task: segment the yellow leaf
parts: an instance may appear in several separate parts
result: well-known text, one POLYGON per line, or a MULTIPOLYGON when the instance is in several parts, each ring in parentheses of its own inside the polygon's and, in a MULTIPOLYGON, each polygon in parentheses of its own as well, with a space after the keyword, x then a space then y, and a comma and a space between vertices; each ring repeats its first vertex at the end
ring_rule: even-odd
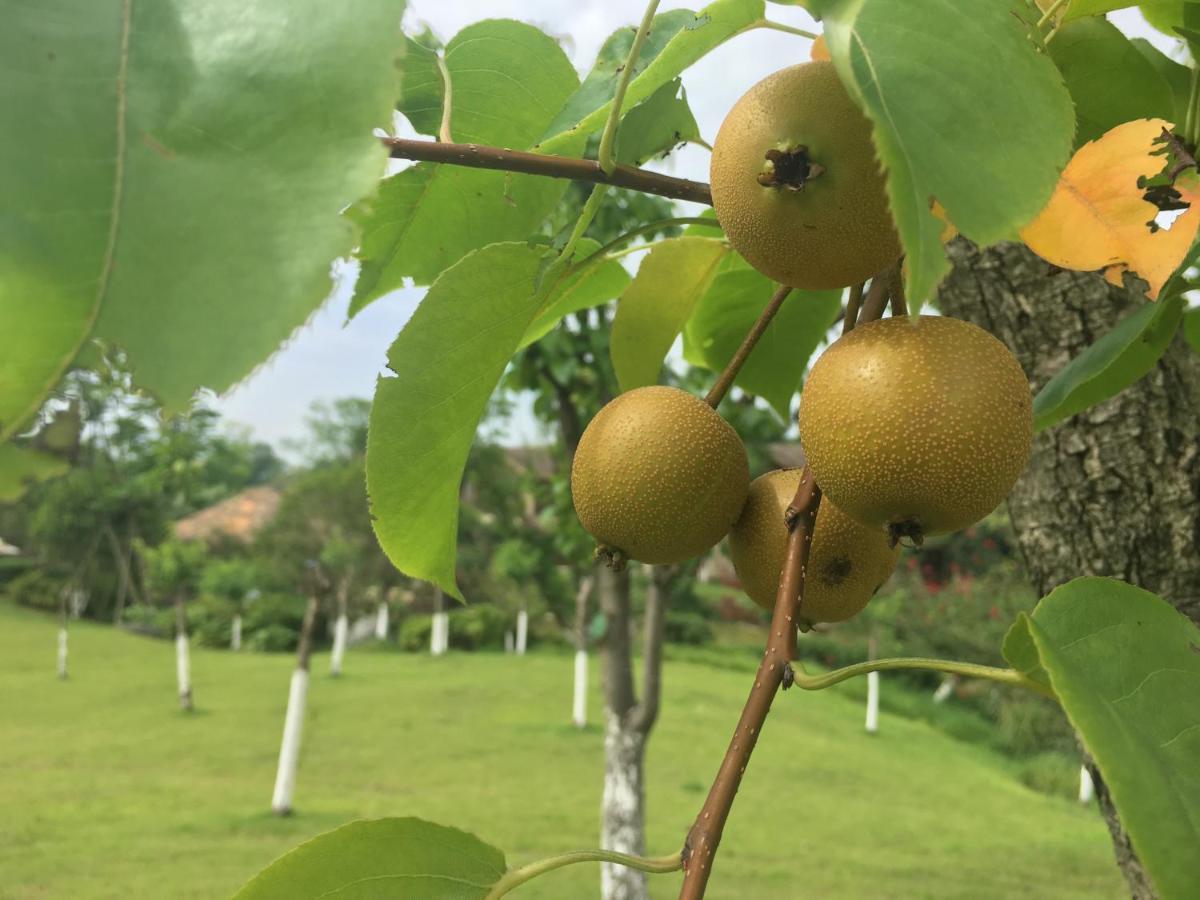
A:
POLYGON ((825 60, 830 60, 831 58, 824 36, 821 34, 816 37, 811 47, 810 53, 812 61, 825 60))
POLYGON ((1200 181, 1194 169, 1177 176, 1174 186, 1188 207, 1169 227, 1153 230, 1150 226, 1160 209, 1144 198, 1145 189, 1138 181, 1162 173, 1167 162, 1160 136, 1173 125, 1161 119, 1143 119, 1121 124, 1078 149, 1063 172, 1050 201, 1037 218, 1021 231, 1021 237, 1034 252, 1054 265, 1084 271, 1103 269, 1107 281, 1120 286, 1124 272, 1134 272, 1149 284, 1149 295, 1152 299, 1181 262, 1195 238, 1200 221, 1200 181))

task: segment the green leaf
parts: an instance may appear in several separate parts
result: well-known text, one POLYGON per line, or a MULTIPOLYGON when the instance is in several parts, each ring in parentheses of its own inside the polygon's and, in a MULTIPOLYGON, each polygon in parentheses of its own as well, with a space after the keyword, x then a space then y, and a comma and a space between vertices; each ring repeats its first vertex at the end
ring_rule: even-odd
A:
MULTIPOLYGON (((363 263, 350 308, 351 316, 377 298, 402 286, 406 276, 419 284, 430 284, 440 273, 470 251, 491 243, 525 239, 535 232, 566 190, 567 182, 555 179, 421 162, 384 181, 378 196, 355 207, 348 215, 362 226, 363 237, 358 256, 363 263)), ((455 140, 522 149, 534 143, 578 83, 578 77, 558 43, 533 26, 510 20, 487 20, 466 27, 448 43, 444 56, 452 87, 451 133, 455 140)))
POLYGON ((1034 401, 1035 430, 1040 431, 1115 395, 1148 373, 1166 350, 1180 322, 1184 305, 1183 297, 1175 295, 1141 307, 1123 319, 1110 331, 1073 359, 1040 390, 1034 401))
POLYGON ((1071 152, 1074 123, 1070 98, 1053 63, 1033 45, 1009 2, 953 3, 938 0, 825 0, 820 4, 828 47, 842 79, 872 121, 877 152, 888 173, 889 202, 907 257, 907 289, 910 300, 919 304, 930 297, 949 266, 940 236, 945 224, 930 212, 931 200, 939 200, 953 223, 965 235, 984 245, 1011 238, 1044 207, 1071 152))
POLYGON ((543 253, 523 243, 500 243, 470 253, 440 276, 389 350, 388 361, 395 376, 378 380, 370 418, 367 454, 367 482, 376 534, 384 551, 399 570, 415 578, 432 582, 461 600, 454 573, 460 483, 471 442, 490 395, 543 301, 533 289, 543 253))
POLYGON ((400 69, 400 95, 396 109, 403 114, 418 133, 437 137, 442 117, 444 85, 439 69, 437 51, 409 37, 405 37, 405 54, 400 69))
MULTIPOLYGON (((1194 27, 1200 23, 1200 5, 1194 0, 1148 0, 1137 5, 1149 24, 1172 37, 1178 37, 1175 28, 1189 26, 1194 27)), ((1099 5, 1103 3, 1111 8, 1124 8, 1135 4, 1127 2, 1116 3, 1114 0, 1079 0, 1074 0, 1075 5, 1082 3, 1088 6, 1099 5)), ((1074 6, 1069 12, 1074 13, 1074 6)))
POLYGON ((1172 115, 1165 117, 1173 123, 1185 121, 1190 89, 1191 69, 1167 57, 1145 38, 1135 38, 1129 42, 1154 69, 1168 85, 1172 95, 1172 115))
POLYGON ((311 839, 274 861, 241 889, 234 900, 305 900, 335 897, 344 900, 482 900, 507 869, 503 852, 468 833, 415 818, 385 818, 351 823, 311 839))
POLYGON ((31 483, 54 477, 64 473, 68 467, 67 461, 55 456, 39 452, 30 448, 3 442, 0 446, 0 504, 12 502, 20 498, 31 483))
MULTIPOLYGON (((717 0, 694 15, 683 9, 657 15, 628 87, 624 104, 626 109, 640 103, 720 44, 763 19, 764 0, 717 0)), ((604 43, 593 71, 547 129, 540 149, 549 153, 563 152, 560 147, 587 137, 603 127, 608 116, 618 67, 624 64, 634 31, 626 28, 615 33, 604 43)))
MULTIPOLYGON (((545 335, 565 316, 571 313, 603 304, 620 296, 631 280, 629 274, 616 260, 603 259, 569 274, 549 295, 542 310, 531 324, 522 339, 520 346, 524 347, 545 335)), ((574 258, 577 262, 589 257, 598 250, 600 245, 590 238, 583 238, 577 244, 574 258)))
POLYGON ((700 140, 700 133, 680 81, 677 79, 667 83, 644 102, 628 112, 623 118, 618 133, 617 157, 620 162, 639 165, 658 155, 664 155, 682 142, 700 140))
POLYGON ((698 237, 680 237, 662 240, 654 244, 641 263, 636 276, 620 300, 612 328, 610 352, 621 391, 656 383, 666 354, 698 301, 709 289, 721 260, 730 252, 723 241, 698 237))
MULTIPOLYGON (((785 421, 789 418, 791 400, 799 388, 810 357, 825 335, 841 307, 841 291, 793 291, 787 298, 749 356, 735 380, 735 384, 745 391, 765 398, 785 421)), ((684 329, 684 358, 694 365, 718 372, 724 369, 774 294, 777 286, 732 253, 722 264, 710 287, 697 304, 684 329)))
POLYGON ((1114 579, 1089 577, 1077 579, 1052 591, 1021 624, 1040 659, 1054 691, 1095 760, 1139 856, 1164 900, 1191 897, 1200 881, 1200 855, 1189 850, 1200 846, 1200 782, 1196 767, 1200 745, 1200 629, 1158 596, 1114 579))
POLYGON ((1021 612, 1006 634, 1002 646, 1002 654, 1012 667, 1028 679, 1052 692, 1053 690, 1048 673, 1044 669, 1035 643, 1030 632, 1029 617, 1027 613, 1021 612))
POLYGON ((312 0, 212 0, 199 15, 180 4, 50 0, 8 8, 0 46, 9 76, 0 89, 0 118, 15 125, 4 131, 0 187, 6 209, 0 239, 0 290, 6 327, 0 341, 4 383, 0 388, 0 420, 8 433, 35 408, 91 332, 127 349, 138 381, 174 411, 185 405, 199 386, 223 391, 261 362, 309 316, 330 291, 330 262, 352 249, 355 233, 339 212, 373 188, 385 166, 385 154, 371 130, 388 119, 395 99, 401 0, 354 0, 331 7, 312 0))
POLYGON ((1075 105, 1076 117, 1075 145, 1079 146, 1100 136, 1117 125, 1140 118, 1163 118, 1171 121, 1174 113, 1174 100, 1170 86, 1151 63, 1117 27, 1103 19, 1092 18, 1063 25, 1048 47, 1050 55, 1061 72, 1075 105))
POLYGON ((1061 21, 1065 23, 1077 19, 1093 16, 1100 16, 1107 12, 1136 5, 1132 0, 1070 0, 1062 14, 1061 21))
POLYGON ((1183 330, 1185 338, 1194 350, 1200 353, 1200 308, 1195 308, 1186 312, 1183 317, 1183 330))

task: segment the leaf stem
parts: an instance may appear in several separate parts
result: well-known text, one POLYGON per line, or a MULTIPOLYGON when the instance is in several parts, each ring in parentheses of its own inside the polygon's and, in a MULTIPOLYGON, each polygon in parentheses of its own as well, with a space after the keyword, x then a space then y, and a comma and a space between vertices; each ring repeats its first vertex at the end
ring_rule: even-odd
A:
POLYGON ((1054 0, 1037 22, 1036 26, 1039 30, 1052 20, 1057 13, 1069 0, 1054 0))
POLYGON ((545 873, 573 864, 588 862, 606 862, 620 864, 641 871, 654 874, 674 872, 682 869, 682 859, 680 853, 659 857, 640 857, 607 850, 586 850, 571 852, 541 860, 508 872, 498 880, 484 900, 497 900, 521 885, 545 873))
POLYGON ((715 410, 729 390, 745 362, 792 290, 791 286, 781 285, 777 289, 768 303, 704 399, 715 410))
POLYGON ((798 662, 793 670, 794 684, 804 690, 811 691, 824 689, 854 677, 874 671, 905 670, 925 670, 951 673, 970 678, 980 678, 1023 687, 1054 699, 1054 693, 1026 677, 1016 670, 950 660, 911 657, 879 659, 851 665, 818 675, 808 675, 798 662))
POLYGON ((565 266, 571 259, 578 242, 594 219, 607 193, 608 185, 598 184, 593 188, 586 201, 567 241, 562 249, 559 257, 565 266))
POLYGON ((442 114, 438 134, 438 141, 444 143, 453 143, 451 128, 452 100, 452 87, 450 74, 444 56, 438 52, 436 59, 438 68, 443 84, 443 103, 442 114))
POLYGON ((635 65, 650 29, 659 0, 649 0, 641 23, 636 33, 618 80, 609 114, 599 144, 598 159, 601 170, 610 176, 616 168, 616 161, 613 155, 613 148, 621 116, 621 110, 627 88, 632 78, 635 65))
POLYGON ((605 172, 595 160, 535 153, 468 143, 454 143, 390 137, 380 139, 393 158, 405 159, 538 175, 607 184, 680 200, 712 205, 710 188, 708 184, 670 176, 632 166, 617 164, 611 172, 605 172))
POLYGON ((865 285, 864 281, 850 287, 845 313, 843 319, 842 335, 849 333, 855 326, 860 311, 865 285))
POLYGON ((814 41, 819 35, 809 31, 770 20, 762 19, 753 27, 769 29, 806 38, 814 41))

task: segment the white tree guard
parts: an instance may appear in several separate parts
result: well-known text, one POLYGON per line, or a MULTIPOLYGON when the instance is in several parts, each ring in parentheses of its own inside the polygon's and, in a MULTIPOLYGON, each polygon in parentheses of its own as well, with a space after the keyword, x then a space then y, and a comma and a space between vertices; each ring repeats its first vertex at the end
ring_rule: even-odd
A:
POLYGON ((574 669, 574 682, 572 716, 574 725, 578 728, 584 728, 587 723, 587 712, 586 708, 588 667, 588 653, 584 650, 577 650, 575 654, 574 669))
POLYGON ((443 655, 448 650, 449 634, 449 626, 448 613, 444 611, 434 613, 432 622, 431 641, 431 653, 435 656, 443 655))
POLYGON ((389 620, 389 610, 386 602, 381 602, 377 609, 374 634, 378 640, 386 640, 388 634, 389 620))
POLYGON ((867 733, 874 734, 878 732, 879 701, 879 672, 872 671, 867 674, 867 683, 868 687, 865 726, 867 733))
POLYGON ((187 632, 180 632, 176 637, 177 686, 179 695, 185 706, 190 702, 191 689, 190 676, 189 648, 187 632))
POLYGON ((953 693, 958 681, 957 676, 950 674, 945 677, 939 685, 933 696, 934 703, 940 704, 946 701, 953 693))
POLYGON ((289 695, 272 802, 272 811, 278 815, 286 815, 291 813, 305 711, 309 672, 298 667, 293 672, 290 684, 289 695))
POLYGON ((516 654, 520 655, 524 655, 527 646, 528 624, 528 614, 525 609, 521 609, 518 613, 517 619, 515 649, 516 654))
POLYGON ((346 647, 349 623, 347 615, 343 613, 338 616, 335 625, 334 641, 330 661, 330 673, 334 676, 340 676, 346 647))
POLYGON ((1086 766, 1081 766, 1080 773, 1080 781, 1078 799, 1081 804, 1089 804, 1092 800, 1094 796, 1094 783, 1090 772, 1086 766))
POLYGON ((57 674, 60 679, 66 679, 68 676, 68 631, 66 627, 62 627, 58 630, 57 645, 57 674))
POLYGON ((235 614, 233 618, 231 629, 231 641, 230 646, 232 651, 240 651, 242 643, 242 618, 240 614, 235 614))

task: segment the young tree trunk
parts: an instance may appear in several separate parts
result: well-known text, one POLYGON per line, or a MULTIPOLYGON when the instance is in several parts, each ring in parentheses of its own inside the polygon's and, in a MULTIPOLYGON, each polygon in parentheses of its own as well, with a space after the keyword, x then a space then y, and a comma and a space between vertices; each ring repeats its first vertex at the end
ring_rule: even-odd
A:
POLYGON ((178 693, 182 710, 186 712, 192 711, 194 707, 190 674, 190 665, 186 615, 182 595, 175 597, 176 627, 175 641, 176 645, 177 683, 178 693))
MULTIPOLYGON (((1035 436, 1029 463, 1010 496, 1008 505, 1029 578, 1040 595, 1079 575, 1113 576, 1157 593, 1194 621, 1200 621, 1200 553, 1196 553, 1196 537, 1200 532, 1200 357, 1178 336, 1152 372, 1117 396, 1035 436)), ((1110 286, 1098 275, 1057 270, 1020 245, 1007 244, 981 251, 961 239, 949 246, 954 267, 939 291, 939 305, 945 313, 979 323, 1011 348, 1037 391, 1070 360, 1147 300, 1138 293, 1110 286)), ((1117 859, 1135 900, 1146 900, 1155 896, 1094 765, 1090 767, 1099 804, 1112 836, 1117 859)))
POLYGON ((436 656, 443 655, 448 648, 449 630, 448 614, 444 608, 444 593, 439 589, 435 589, 435 603, 431 626, 431 655, 436 656))
MULTIPOLYGON (((879 704, 879 672, 872 671, 867 674, 867 700, 865 720, 865 729, 868 734, 876 734, 878 730, 879 704)), ((876 657, 876 639, 873 629, 868 642, 868 658, 873 661, 876 657)))
POLYGON ((314 592, 309 598, 304 615, 297 652, 296 666, 291 677, 283 734, 272 801, 272 810, 277 816, 291 815, 307 695, 313 624, 317 613, 318 601, 314 592))
POLYGON ((236 652, 240 650, 242 642, 242 617, 240 613, 235 613, 233 617, 231 628, 231 640, 230 644, 231 650, 236 652))
MULTIPOLYGON (((604 788, 602 798, 601 847, 640 856, 645 853, 644 824, 645 815, 644 756, 646 741, 657 717, 661 687, 661 653, 664 609, 662 585, 672 572, 662 568, 652 568, 645 609, 642 695, 640 703, 635 695, 631 642, 630 577, 628 572, 615 573, 601 564, 595 577, 599 601, 608 621, 604 659, 604 679, 606 706, 604 788)), ((600 867, 603 900, 645 900, 648 896, 645 873, 607 862, 600 867)))
POLYGON ((69 619, 66 587, 60 593, 60 625, 57 638, 57 674, 59 678, 64 680, 68 678, 68 633, 69 619))
POLYGON ((349 586, 348 579, 343 579, 338 586, 336 595, 337 611, 334 633, 334 640, 330 660, 330 674, 334 677, 341 676, 348 632, 348 594, 349 586))
POLYGON ((377 640, 386 640, 388 635, 389 623, 389 609, 387 599, 381 599, 377 607, 375 626, 374 633, 377 640))
POLYGON ((524 604, 518 612, 516 625, 515 652, 518 655, 524 655, 526 651, 528 631, 528 612, 524 604))
POLYGON ((572 719, 575 727, 582 729, 587 725, 587 714, 586 710, 588 665, 587 642, 587 617, 588 599, 593 583, 593 576, 585 576, 580 581, 575 604, 575 635, 576 647, 574 663, 574 681, 572 711, 572 719))

